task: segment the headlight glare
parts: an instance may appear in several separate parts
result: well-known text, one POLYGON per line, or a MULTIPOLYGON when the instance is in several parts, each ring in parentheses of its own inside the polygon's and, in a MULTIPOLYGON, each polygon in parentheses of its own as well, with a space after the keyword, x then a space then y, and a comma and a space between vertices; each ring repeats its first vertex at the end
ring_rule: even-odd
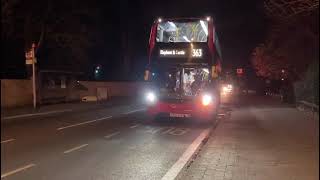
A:
POLYGON ((154 103, 156 101, 156 97, 155 93, 152 92, 148 92, 146 95, 146 100, 150 103, 154 103))
POLYGON ((202 97, 202 104, 203 106, 207 106, 212 103, 212 96, 207 94, 204 94, 202 97))

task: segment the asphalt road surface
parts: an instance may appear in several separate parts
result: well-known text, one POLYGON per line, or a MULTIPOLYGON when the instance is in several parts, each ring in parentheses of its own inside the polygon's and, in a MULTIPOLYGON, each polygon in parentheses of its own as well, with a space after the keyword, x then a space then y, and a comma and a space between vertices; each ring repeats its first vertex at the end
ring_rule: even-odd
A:
POLYGON ((161 179, 182 155, 193 141, 205 130, 213 124, 201 124, 188 120, 183 120, 156 122, 147 123, 143 105, 126 107, 102 108, 67 112, 40 116, 26 117, 14 122, 3 124, 1 128, 1 179, 20 180, 72 180, 137 179, 161 179))

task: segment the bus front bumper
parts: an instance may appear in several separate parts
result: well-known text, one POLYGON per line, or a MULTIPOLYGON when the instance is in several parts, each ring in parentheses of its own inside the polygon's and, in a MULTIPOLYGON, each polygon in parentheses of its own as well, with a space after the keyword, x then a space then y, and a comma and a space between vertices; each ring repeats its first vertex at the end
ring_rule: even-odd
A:
POLYGON ((154 116, 152 117, 158 116, 162 117, 183 118, 208 119, 212 119, 214 116, 217 110, 217 105, 214 104, 207 106, 198 105, 193 103, 173 103, 161 102, 157 102, 157 103, 148 107, 147 112, 149 116, 154 116))

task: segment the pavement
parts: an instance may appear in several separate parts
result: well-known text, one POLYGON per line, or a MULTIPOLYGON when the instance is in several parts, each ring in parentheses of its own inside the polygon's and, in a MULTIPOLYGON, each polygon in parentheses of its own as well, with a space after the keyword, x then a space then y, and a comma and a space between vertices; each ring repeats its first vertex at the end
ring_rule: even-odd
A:
POLYGON ((16 180, 20 179, 27 180, 88 180, 131 179, 147 180, 156 179, 187 179, 292 179, 313 179, 318 176, 315 155, 319 152, 315 143, 314 130, 315 126, 310 114, 279 104, 273 99, 253 97, 245 97, 236 107, 226 106, 220 109, 216 124, 201 124, 197 120, 175 119, 162 120, 150 122, 145 113, 145 105, 132 101, 115 101, 111 104, 69 104, 42 107, 41 111, 33 112, 24 110, 28 115, 23 114, 22 110, 12 110, 1 117, 11 117, 1 124, 1 179, 16 180), (44 112, 56 111, 70 108, 71 111, 48 113, 44 112), (205 144, 205 140, 209 136, 211 131, 210 139, 205 144))
POLYGON ((189 180, 262 180, 314 180, 319 179, 319 115, 316 113, 305 112, 289 106, 279 103, 273 99, 259 98, 252 98, 250 97, 240 101, 241 103, 237 107, 233 107, 229 116, 220 121, 218 125, 209 138, 208 142, 203 146, 198 154, 180 175, 178 179, 189 180))

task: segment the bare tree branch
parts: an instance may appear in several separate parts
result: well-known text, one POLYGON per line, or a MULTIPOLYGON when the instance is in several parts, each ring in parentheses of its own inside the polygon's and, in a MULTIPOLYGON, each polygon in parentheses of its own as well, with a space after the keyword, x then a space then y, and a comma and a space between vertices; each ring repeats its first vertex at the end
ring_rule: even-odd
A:
POLYGON ((264 8, 265 6, 267 16, 271 18, 274 18, 282 20, 286 20, 294 16, 301 14, 307 13, 316 9, 319 8, 319 0, 266 0, 264 3, 264 8))

